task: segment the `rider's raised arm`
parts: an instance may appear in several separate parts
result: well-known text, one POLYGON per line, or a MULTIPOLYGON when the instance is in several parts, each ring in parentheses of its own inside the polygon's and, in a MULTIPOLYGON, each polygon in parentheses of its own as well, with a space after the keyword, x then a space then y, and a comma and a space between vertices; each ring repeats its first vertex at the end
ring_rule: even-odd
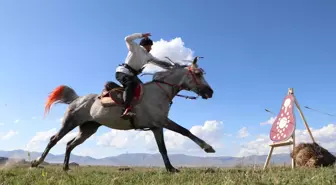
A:
POLYGON ((157 58, 153 56, 149 53, 148 53, 150 57, 149 63, 151 63, 158 66, 163 68, 167 68, 171 67, 171 64, 157 58))
POLYGON ((129 35, 125 37, 126 45, 129 51, 134 51, 134 49, 137 45, 137 43, 133 41, 136 39, 144 37, 143 36, 143 34, 141 33, 135 33, 130 35, 129 35))

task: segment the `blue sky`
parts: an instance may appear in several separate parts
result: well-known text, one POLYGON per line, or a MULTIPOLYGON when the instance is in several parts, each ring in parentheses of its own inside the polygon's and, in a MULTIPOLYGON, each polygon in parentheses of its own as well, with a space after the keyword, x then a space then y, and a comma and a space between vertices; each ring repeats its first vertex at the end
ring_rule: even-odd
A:
MULTIPOLYGON (((277 113, 289 87, 293 87, 301 107, 305 105, 331 113, 336 113, 336 89, 334 84, 336 29, 334 22, 336 18, 336 2, 332 1, 209 1, 176 1, 101 1, 93 3, 92 1, 17 1, 13 0, 0 2, 0 87, 0 109, 2 113, 0 133, 6 133, 11 130, 20 132, 9 140, 0 141, 0 149, 23 148, 36 133, 60 127, 59 120, 65 111, 66 105, 58 105, 54 107, 48 117, 42 120, 45 99, 53 88, 63 83, 74 88, 78 94, 100 93, 106 80, 115 80, 114 74, 116 66, 123 61, 127 54, 124 37, 129 34, 137 32, 151 32, 153 40, 163 39, 168 41, 177 37, 181 38, 187 48, 191 48, 196 54, 206 57, 199 64, 207 71, 206 78, 216 92, 211 100, 200 100, 193 101, 176 98, 170 114, 172 119, 189 129, 194 125, 201 125, 208 120, 223 121, 224 130, 223 135, 228 134, 236 135, 239 129, 246 126, 250 135, 244 139, 224 137, 221 141, 227 147, 236 150, 223 152, 222 155, 235 155, 240 147, 235 143, 252 141, 261 134, 268 134, 270 126, 259 126, 272 116, 263 110, 267 108, 277 113)), ((335 123, 335 117, 327 116, 303 109, 310 126, 317 129, 331 123, 335 123)), ((88 141, 81 146, 88 148, 97 147, 95 141, 88 141)), ((305 128, 297 113, 298 130, 305 128)), ((124 152, 124 151, 107 148, 111 155, 124 152)), ((98 135, 109 132, 108 128, 99 128, 98 135)), ((56 152, 63 152, 63 148, 59 148, 56 152)), ((124 150, 132 151, 130 147, 124 150)))

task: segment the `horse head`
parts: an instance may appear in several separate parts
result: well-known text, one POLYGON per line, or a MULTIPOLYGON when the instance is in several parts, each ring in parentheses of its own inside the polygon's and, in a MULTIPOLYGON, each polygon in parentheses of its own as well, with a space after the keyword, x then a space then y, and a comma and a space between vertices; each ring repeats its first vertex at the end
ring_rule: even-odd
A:
POLYGON ((208 83, 205 78, 205 71, 201 68, 198 67, 198 59, 203 57, 195 57, 190 65, 182 65, 174 62, 170 60, 171 66, 169 70, 164 72, 158 73, 154 75, 154 79, 160 79, 170 83, 174 85, 178 85, 179 86, 181 90, 186 90, 191 91, 199 95, 204 99, 212 98, 214 92, 213 90, 208 83))

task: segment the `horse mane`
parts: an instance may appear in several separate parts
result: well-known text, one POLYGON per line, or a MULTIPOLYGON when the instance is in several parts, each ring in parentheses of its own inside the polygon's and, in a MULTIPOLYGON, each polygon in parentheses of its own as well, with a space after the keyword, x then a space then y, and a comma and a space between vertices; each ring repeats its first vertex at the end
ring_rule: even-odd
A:
POLYGON ((162 80, 167 76, 172 73, 172 70, 167 70, 165 71, 161 71, 154 73, 152 80, 153 81, 158 80, 162 80))
POLYGON ((149 84, 153 83, 157 81, 164 81, 164 78, 170 75, 175 71, 178 69, 184 68, 190 66, 188 65, 178 65, 177 63, 177 66, 172 68, 163 68, 166 69, 162 71, 158 71, 153 74, 151 74, 149 75, 153 75, 152 80, 144 83, 145 84, 149 84))

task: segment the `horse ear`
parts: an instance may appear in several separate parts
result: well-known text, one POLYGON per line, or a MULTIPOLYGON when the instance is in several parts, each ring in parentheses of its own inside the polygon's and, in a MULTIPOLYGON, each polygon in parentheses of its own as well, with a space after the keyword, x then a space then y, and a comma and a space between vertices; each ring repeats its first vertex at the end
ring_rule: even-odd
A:
POLYGON ((203 58, 205 57, 197 56, 196 56, 193 61, 192 63, 193 65, 197 65, 198 60, 199 58, 203 58))
POLYGON ((197 56, 196 56, 193 61, 192 64, 195 65, 197 64, 198 58, 197 56))

